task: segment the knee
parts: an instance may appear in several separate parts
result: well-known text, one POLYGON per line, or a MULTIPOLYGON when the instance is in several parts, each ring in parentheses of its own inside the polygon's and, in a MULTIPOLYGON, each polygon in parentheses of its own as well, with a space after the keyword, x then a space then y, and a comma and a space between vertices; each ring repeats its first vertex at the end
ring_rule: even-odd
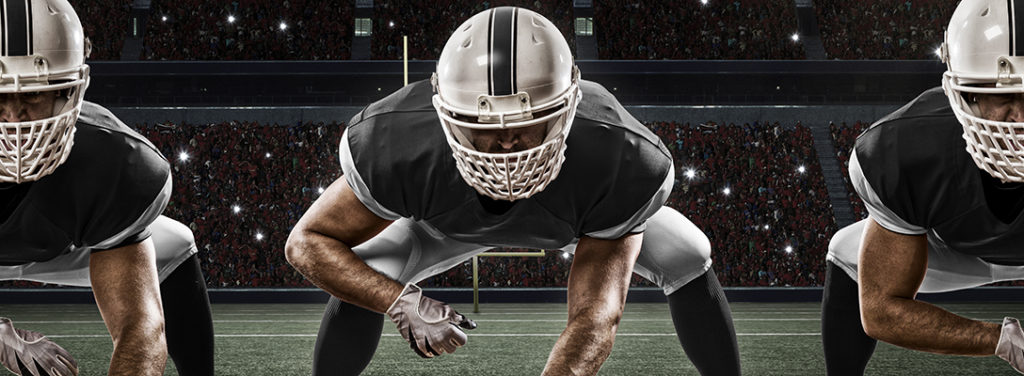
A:
POLYGON ((154 226, 152 236, 156 250, 158 259, 169 258, 185 253, 189 254, 193 253, 196 249, 194 234, 188 227, 181 223, 162 216, 154 226))

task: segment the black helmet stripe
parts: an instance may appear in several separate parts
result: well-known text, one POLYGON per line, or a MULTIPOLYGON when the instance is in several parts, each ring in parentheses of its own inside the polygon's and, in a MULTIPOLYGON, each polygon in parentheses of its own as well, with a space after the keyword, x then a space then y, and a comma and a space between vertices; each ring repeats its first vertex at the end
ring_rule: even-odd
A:
POLYGON ((32 48, 31 0, 4 0, 2 16, 3 20, 3 56, 24 56, 32 54, 32 48))
POLYGON ((516 93, 515 76, 515 65, 516 19, 518 7, 499 7, 491 11, 489 30, 488 35, 489 67, 488 74, 490 95, 510 95, 516 93))
POLYGON ((1019 18, 1015 12, 1020 11, 1024 12, 1024 0, 1007 0, 1009 13, 1009 22, 1010 30, 1009 34, 1010 54, 1012 56, 1019 56, 1024 55, 1024 38, 1017 37, 1016 32, 1024 32, 1024 14, 1019 18))

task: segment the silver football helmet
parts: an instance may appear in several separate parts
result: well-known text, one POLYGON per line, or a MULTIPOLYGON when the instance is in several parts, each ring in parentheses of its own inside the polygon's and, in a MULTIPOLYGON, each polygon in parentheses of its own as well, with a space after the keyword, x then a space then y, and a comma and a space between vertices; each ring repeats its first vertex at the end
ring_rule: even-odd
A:
POLYGON ((579 88, 580 75, 567 42, 554 24, 536 12, 521 8, 501 7, 479 12, 457 28, 444 47, 432 80, 435 92, 432 102, 439 116, 458 169, 464 180, 481 194, 495 199, 512 201, 527 198, 541 191, 557 177, 565 157, 566 141, 582 94, 579 88), (539 126, 547 123, 546 137, 539 146, 511 153, 492 153, 477 150, 472 144, 471 130, 497 130, 539 126))
POLYGON ((57 99, 51 116, 39 120, 18 122, 0 122, 0 183, 19 183, 37 180, 51 173, 66 160, 72 148, 75 127, 89 80, 89 67, 84 63, 89 50, 78 16, 67 0, 21 0, 5 2, 4 22, 0 28, 0 40, 5 41, 0 49, 0 94, 58 91, 57 99))
POLYGON ((955 114, 963 127, 967 150, 979 168, 1004 182, 1024 182, 1024 123, 995 121, 982 118, 977 104, 973 99, 976 94, 991 94, 1024 93, 1024 30, 1015 28, 1018 24, 1017 18, 1024 18, 1024 10, 1012 6, 1020 1, 988 0, 964 0, 958 5, 951 18, 940 53, 948 68, 943 77, 943 87, 955 114))

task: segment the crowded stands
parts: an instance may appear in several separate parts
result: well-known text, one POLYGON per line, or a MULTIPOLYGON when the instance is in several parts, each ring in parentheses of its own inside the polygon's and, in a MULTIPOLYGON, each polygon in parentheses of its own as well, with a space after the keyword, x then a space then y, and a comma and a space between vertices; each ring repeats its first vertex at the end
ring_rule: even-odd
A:
POLYGON ((837 159, 839 160, 844 180, 845 181, 849 200, 853 209, 856 219, 866 218, 868 213, 863 202, 858 196, 851 183, 848 170, 849 166, 849 161, 853 147, 857 138, 864 129, 868 128, 872 124, 859 121, 850 126, 843 122, 838 126, 834 123, 829 124, 834 143, 837 159))
POLYGON ((153 0, 144 41, 143 59, 150 60, 338 60, 349 59, 354 27, 353 5, 350 1, 336 0, 291 0, 277 1, 255 0, 235 0, 228 2, 212 2, 204 0, 153 0))
POLYGON ((125 31, 128 24, 131 0, 69 0, 80 18, 85 34, 89 39, 92 45, 90 60, 120 60, 122 47, 126 36, 125 31))
POLYGON ((828 57, 832 59, 937 59, 936 51, 942 42, 945 29, 958 2, 941 0, 868 1, 816 0, 815 4, 821 36, 828 57))
POLYGON ((695 1, 668 2, 627 0, 594 1, 594 17, 599 59, 804 59, 803 45, 792 38, 798 29, 793 0, 695 1))
POLYGON ((408 59, 427 60, 434 60, 438 58, 447 40, 456 27, 473 15, 490 7, 507 6, 516 6, 525 7, 538 12, 553 22, 563 34, 573 50, 574 38, 572 25, 573 19, 572 0, 508 0, 472 1, 428 0, 418 2, 418 7, 410 7, 405 1, 374 1, 374 17, 371 55, 373 59, 401 59, 403 52, 403 35, 408 37, 408 59))

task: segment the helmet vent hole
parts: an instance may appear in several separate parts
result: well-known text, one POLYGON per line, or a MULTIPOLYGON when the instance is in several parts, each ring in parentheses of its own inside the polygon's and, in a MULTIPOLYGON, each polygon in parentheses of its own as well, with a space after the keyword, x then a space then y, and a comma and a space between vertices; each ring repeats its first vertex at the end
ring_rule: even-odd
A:
POLYGON ((538 38, 536 34, 532 34, 531 36, 531 40, 533 44, 537 45, 544 44, 538 38))
POLYGON ((986 8, 981 12, 980 16, 982 17, 984 17, 988 16, 990 8, 986 8))
POLYGON ((461 45, 461 48, 468 48, 471 46, 472 42, 472 38, 466 38, 461 45))
POLYGON ((47 3, 47 8, 48 12, 52 15, 56 15, 58 14, 57 10, 55 10, 52 3, 48 2, 47 3))
POLYGON ((473 24, 470 22, 466 22, 466 23, 461 31, 466 32, 470 30, 471 27, 472 29, 473 24))

